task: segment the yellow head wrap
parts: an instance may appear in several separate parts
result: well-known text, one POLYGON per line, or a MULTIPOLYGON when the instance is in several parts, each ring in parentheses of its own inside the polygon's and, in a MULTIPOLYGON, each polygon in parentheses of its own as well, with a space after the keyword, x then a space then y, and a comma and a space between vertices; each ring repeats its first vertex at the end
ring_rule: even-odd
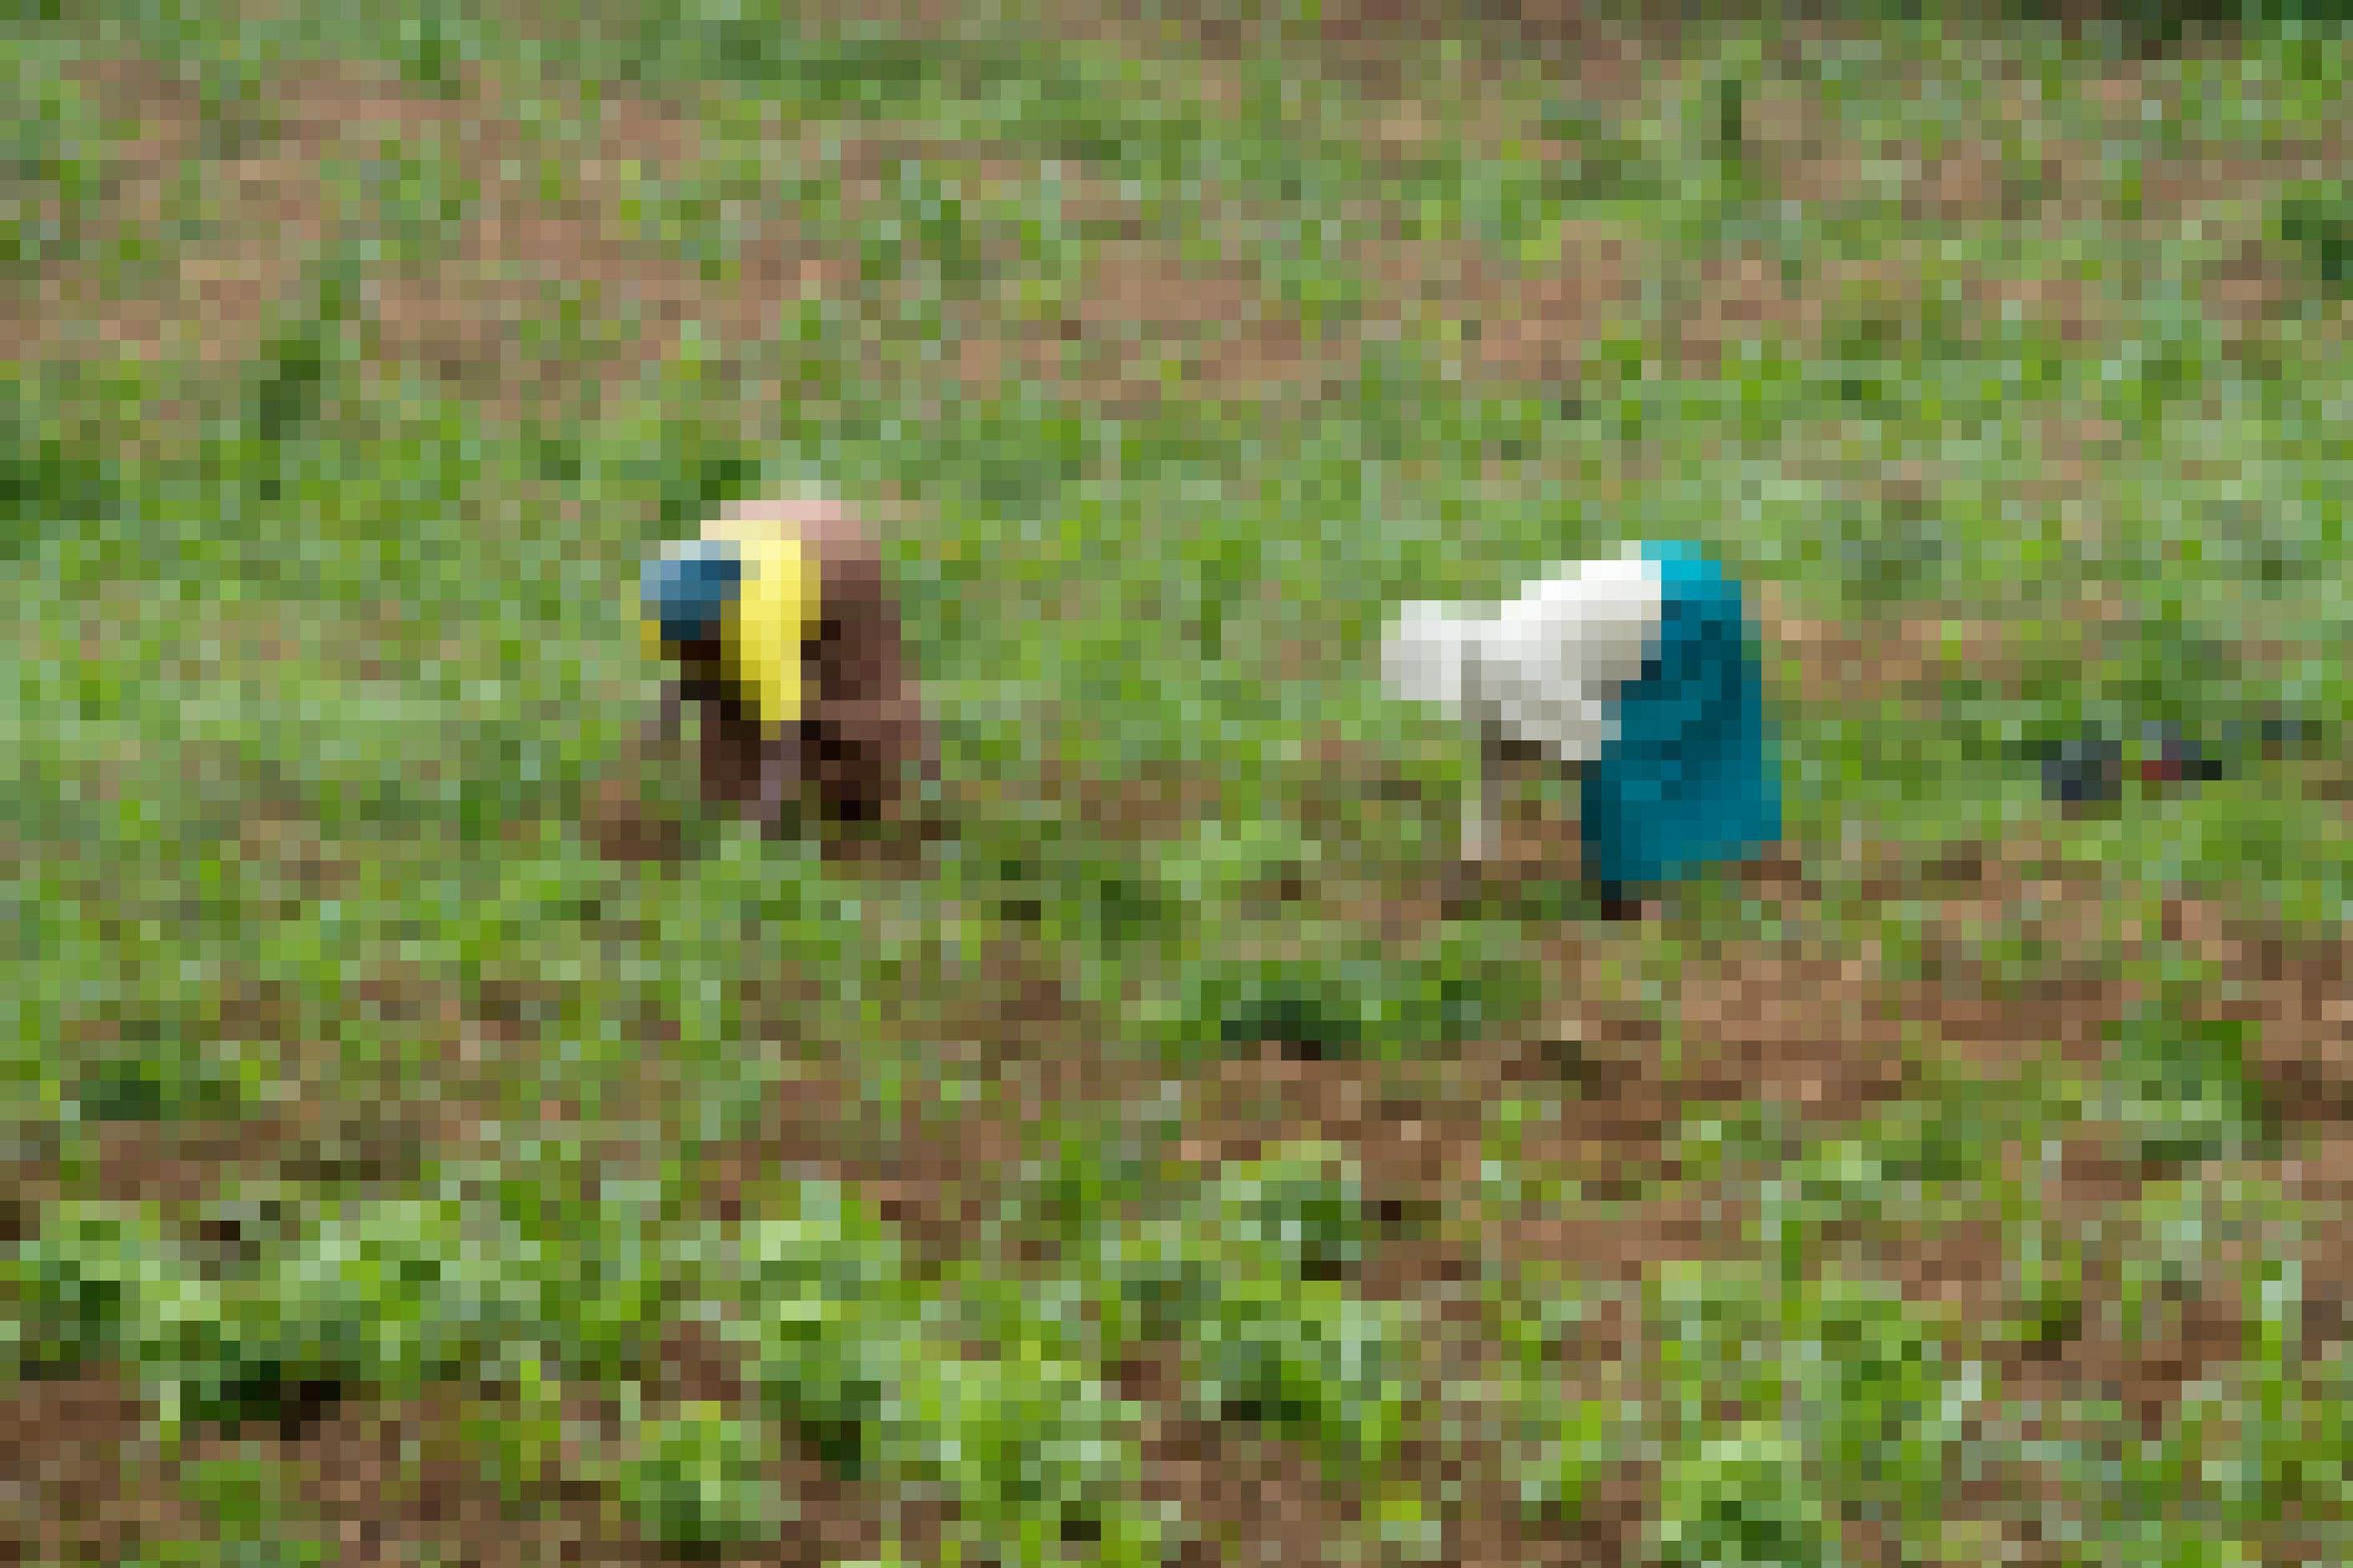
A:
POLYGON ((773 731, 798 721, 803 705, 801 645, 818 614, 818 584, 799 539, 775 518, 720 518, 705 523, 702 537, 729 541, 742 552, 742 587, 726 620, 722 647, 733 666, 733 674, 750 697, 764 728, 773 731))

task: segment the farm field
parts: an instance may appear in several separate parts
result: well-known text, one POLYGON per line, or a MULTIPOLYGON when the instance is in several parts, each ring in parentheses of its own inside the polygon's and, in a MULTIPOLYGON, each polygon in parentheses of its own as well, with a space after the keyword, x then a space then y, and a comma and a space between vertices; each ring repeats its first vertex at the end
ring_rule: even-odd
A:
POLYGON ((2352 47, 2340 23, 2138 30, 2000 20, 1606 24, 1567 8, 900 6, 100 2, 16 8, 0 55, 0 549, 12 653, 0 702, 0 1556, 42 1563, 1462 1563, 2240 1565, 2353 1562, 2353 782, 2346 757, 2352 47), (1788 839, 1773 855, 1664 890, 1651 921, 1603 922, 1577 875, 1573 790, 1524 788, 1477 898, 1448 896, 1469 748, 1458 730, 1381 697, 1375 642, 1401 597, 1493 597, 1552 563, 1659 537, 1704 542, 1752 595, 1781 753, 1788 839), (643 552, 737 497, 814 485, 880 511, 945 759, 935 842, 762 836, 694 809, 690 777, 638 753, 654 689, 630 619, 643 552), (2049 759, 2095 733, 2125 747, 2119 799, 2052 800, 2049 759), (2149 724, 2173 724, 2224 763, 2220 779, 2139 769, 2149 724))

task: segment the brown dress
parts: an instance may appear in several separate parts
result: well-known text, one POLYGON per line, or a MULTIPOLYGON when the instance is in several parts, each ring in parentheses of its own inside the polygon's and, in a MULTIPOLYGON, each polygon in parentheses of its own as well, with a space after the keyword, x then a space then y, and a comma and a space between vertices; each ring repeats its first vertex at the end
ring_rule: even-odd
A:
MULTIPOLYGON (((898 606, 874 533, 860 517, 841 503, 828 500, 739 502, 731 516, 773 521, 800 539, 818 584, 818 618, 803 645, 804 700, 798 726, 802 778, 815 784, 827 814, 840 820, 871 820, 897 811, 913 777, 937 778, 933 736, 904 648, 898 606)), ((768 743, 738 692, 719 673, 715 646, 684 648, 682 697, 702 705, 701 763, 704 799, 714 807, 740 810, 756 801, 768 743)))

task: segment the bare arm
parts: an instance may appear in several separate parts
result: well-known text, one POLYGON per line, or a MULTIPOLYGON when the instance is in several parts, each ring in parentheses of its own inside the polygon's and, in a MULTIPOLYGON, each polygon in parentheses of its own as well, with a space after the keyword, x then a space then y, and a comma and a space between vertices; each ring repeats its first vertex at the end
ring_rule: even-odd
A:
POLYGON ((1485 708, 1482 670, 1475 650, 1466 658, 1463 673, 1465 710, 1478 729, 1477 776, 1465 795, 1462 830, 1462 859, 1475 863, 1487 861, 1496 853, 1500 810, 1501 728, 1485 708))
POLYGON ((761 773, 756 809, 758 822, 773 827, 780 823, 786 794, 801 770, 800 733, 797 724, 786 724, 777 735, 766 739, 762 750, 761 773))
POLYGON ((666 748, 675 743, 681 730, 683 701, 679 682, 675 679, 663 681, 658 711, 649 718, 645 728, 645 738, 648 746, 666 748))

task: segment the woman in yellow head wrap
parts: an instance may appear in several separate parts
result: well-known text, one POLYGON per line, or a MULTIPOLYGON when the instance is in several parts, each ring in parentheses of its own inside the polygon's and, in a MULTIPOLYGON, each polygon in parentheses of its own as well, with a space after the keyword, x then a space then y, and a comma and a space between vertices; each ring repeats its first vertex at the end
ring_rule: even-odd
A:
POLYGON ((815 783, 832 815, 853 819, 875 816, 898 801, 907 763, 931 760, 928 729, 905 662, 897 611, 871 532, 839 502, 808 500, 742 503, 707 522, 697 540, 670 545, 647 564, 641 587, 642 625, 649 647, 678 666, 678 678, 667 685, 656 728, 665 741, 676 735, 683 705, 694 701, 702 710, 702 771, 705 798, 715 805, 753 807, 764 823, 779 823, 785 795, 796 776, 815 783))

